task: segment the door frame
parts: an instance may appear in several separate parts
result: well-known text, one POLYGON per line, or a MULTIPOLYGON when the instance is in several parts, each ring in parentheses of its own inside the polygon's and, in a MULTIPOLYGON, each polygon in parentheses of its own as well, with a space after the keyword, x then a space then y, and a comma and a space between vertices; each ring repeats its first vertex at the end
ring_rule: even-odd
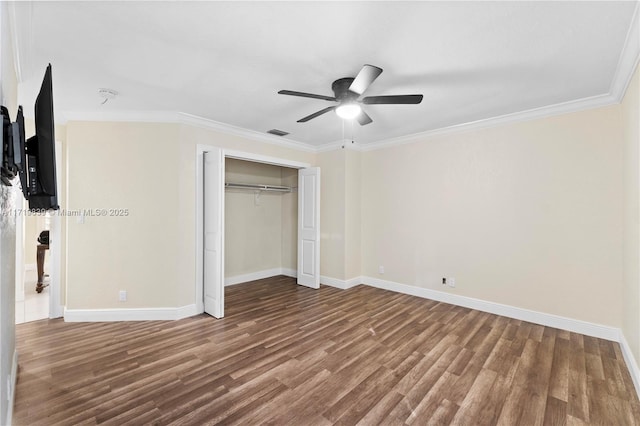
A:
MULTIPOLYGON (((204 313, 204 262, 203 258, 204 250, 204 218, 203 214, 204 200, 204 157, 203 153, 215 149, 221 149, 223 158, 229 158, 297 169, 301 169, 311 167, 309 163, 290 160, 282 158, 269 156, 241 151, 228 149, 213 145, 196 144, 196 198, 195 202, 196 224, 195 223, 196 250, 195 302, 197 313, 204 313)), ((225 222, 224 211, 224 197, 222 197, 222 245, 221 249, 223 262, 221 266, 222 270, 222 275, 224 278, 224 256, 225 252, 224 237, 224 226, 225 222)), ((222 182, 222 189, 224 192, 224 182, 222 182)))
MULTIPOLYGON (((49 296, 49 313, 48 318, 53 319, 63 317, 63 307, 61 302, 62 274, 62 264, 66 257, 62 250, 62 218, 58 211, 54 211, 49 217, 51 237, 49 253, 50 259, 49 284, 48 288, 49 296)), ((30 242, 25 241, 25 229, 26 223, 24 217, 28 208, 28 201, 24 199, 22 192, 18 187, 16 191, 16 205, 21 209, 20 213, 16 218, 16 247, 15 268, 16 290, 15 301, 25 301, 24 295, 26 290, 24 283, 27 262, 32 263, 23 256, 26 244, 36 244, 35 240, 30 242)), ((61 200, 62 190, 60 175, 62 168, 62 161, 61 157, 63 148, 60 140, 55 140, 57 180, 57 190, 58 200, 61 200)))

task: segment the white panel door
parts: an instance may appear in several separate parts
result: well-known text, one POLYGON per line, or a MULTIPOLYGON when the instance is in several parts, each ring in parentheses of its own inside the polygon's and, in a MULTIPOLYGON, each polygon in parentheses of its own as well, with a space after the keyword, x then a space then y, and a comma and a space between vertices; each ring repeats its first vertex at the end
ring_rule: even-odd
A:
POLYGON ((203 240, 204 254, 203 264, 204 268, 204 311, 217 318, 224 317, 224 277, 223 248, 223 193, 224 157, 221 149, 211 149, 204 153, 204 181, 203 185, 204 191, 204 210, 203 214, 204 230, 204 236, 203 240))
POLYGON ((299 170, 298 191, 298 261, 297 276, 298 284, 313 288, 319 288, 320 280, 320 168, 308 168, 299 170))

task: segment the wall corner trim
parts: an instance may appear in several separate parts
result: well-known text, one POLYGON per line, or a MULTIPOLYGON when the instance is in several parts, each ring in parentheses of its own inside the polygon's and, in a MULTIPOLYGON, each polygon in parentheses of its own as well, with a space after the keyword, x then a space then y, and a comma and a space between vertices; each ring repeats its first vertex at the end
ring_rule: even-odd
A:
POLYGON ((238 275, 230 277, 225 277, 224 282, 224 286, 230 286, 244 283, 248 282, 272 277, 280 275, 291 277, 297 277, 297 271, 293 269, 285 268, 272 268, 274 269, 263 270, 245 274, 238 275))
POLYGON ((148 321, 171 320, 177 320, 200 314, 198 313, 196 305, 192 304, 181 307, 167 308, 161 308, 99 309, 64 309, 64 322, 102 322, 125 321, 148 321))
POLYGON ((356 286, 362 283, 362 277, 358 276, 347 280, 343 280, 330 277, 326 276, 320 276, 320 284, 321 284, 341 289, 345 290, 356 286))

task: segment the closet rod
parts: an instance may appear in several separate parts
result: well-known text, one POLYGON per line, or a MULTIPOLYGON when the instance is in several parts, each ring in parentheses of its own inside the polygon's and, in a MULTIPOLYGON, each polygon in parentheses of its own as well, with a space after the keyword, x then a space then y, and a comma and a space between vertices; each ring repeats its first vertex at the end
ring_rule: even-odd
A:
POLYGON ((266 191, 287 192, 291 192, 293 188, 285 186, 266 185, 260 184, 253 184, 231 183, 225 183, 225 187, 231 189, 242 189, 253 190, 266 191))

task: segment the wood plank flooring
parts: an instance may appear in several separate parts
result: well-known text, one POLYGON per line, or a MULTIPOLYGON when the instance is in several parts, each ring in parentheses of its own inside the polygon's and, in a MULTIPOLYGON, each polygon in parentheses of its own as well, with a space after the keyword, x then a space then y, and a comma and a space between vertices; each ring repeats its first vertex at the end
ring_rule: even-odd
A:
POLYGON ((640 405, 617 343, 360 285, 345 291, 329 287, 313 290, 295 285, 293 278, 276 277, 226 288, 226 318, 219 320, 203 315, 174 322, 66 323, 60 320, 46 320, 18 325, 19 372, 14 413, 15 425, 131 424, 184 425, 222 424, 363 425, 495 425, 640 425, 640 405))

